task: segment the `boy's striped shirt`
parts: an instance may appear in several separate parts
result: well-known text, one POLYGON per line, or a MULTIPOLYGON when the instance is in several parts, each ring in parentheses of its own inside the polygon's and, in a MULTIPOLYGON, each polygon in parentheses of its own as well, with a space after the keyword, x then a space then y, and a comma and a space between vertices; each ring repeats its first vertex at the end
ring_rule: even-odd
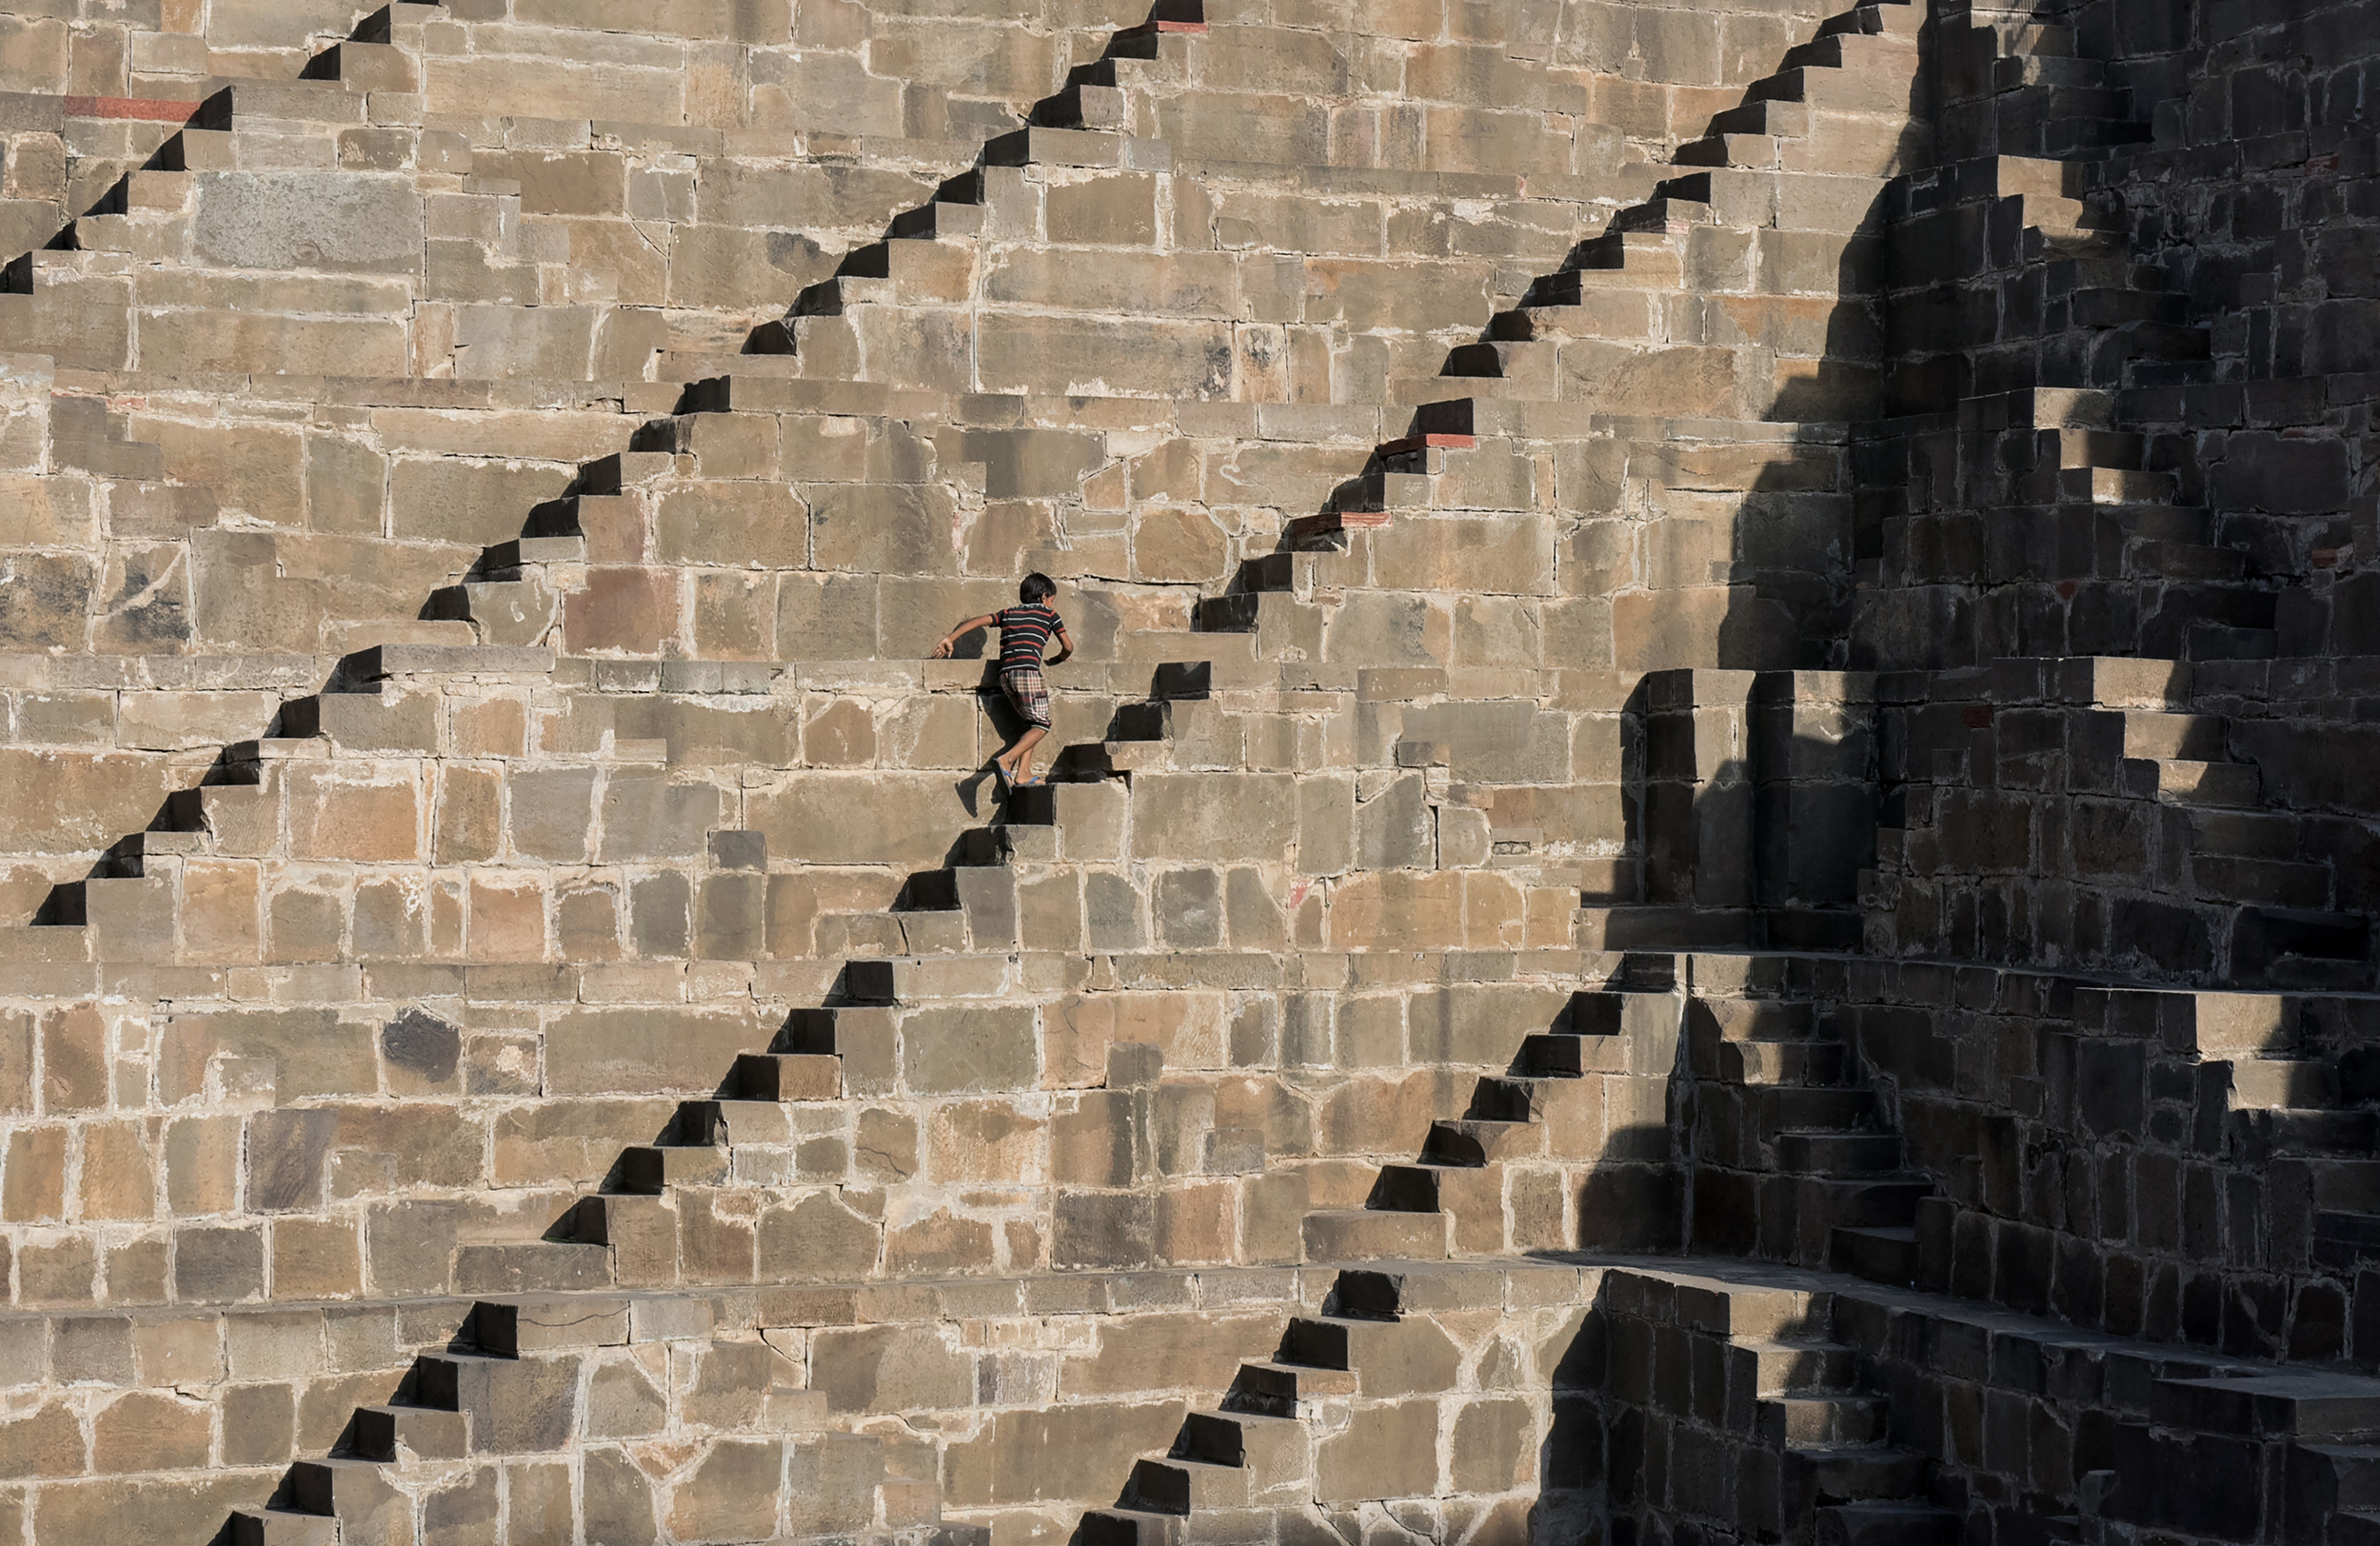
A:
POLYGON ((1056 610, 1044 605, 1031 604, 1006 607, 994 615, 994 623, 1002 631, 1000 664, 1002 670, 1041 666, 1047 641, 1063 625, 1056 610))

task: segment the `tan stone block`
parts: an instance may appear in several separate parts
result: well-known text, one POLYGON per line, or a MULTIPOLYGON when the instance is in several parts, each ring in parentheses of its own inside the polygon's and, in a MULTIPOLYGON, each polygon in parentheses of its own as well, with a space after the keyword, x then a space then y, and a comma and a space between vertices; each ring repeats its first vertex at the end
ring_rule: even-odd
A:
POLYGON ((61 1307, 92 1303, 95 1298, 98 1257, 90 1239, 77 1235, 46 1245, 25 1244, 17 1250, 18 1300, 31 1307, 61 1307))
POLYGON ((469 882, 466 930, 471 960, 492 961, 525 961, 544 960, 546 952, 545 891, 543 880, 537 876, 474 871, 469 882))
POLYGON ((1238 1229, 1235 1209, 1239 1188, 1233 1181, 1175 1182, 1160 1194, 1156 1238, 1158 1261, 1178 1265, 1219 1264, 1236 1260, 1238 1229))
POLYGON ((1132 846, 1136 857, 1196 859, 1209 862, 1233 860, 1281 861, 1297 828, 1296 782, 1283 774, 1221 775, 1152 773, 1137 776, 1131 783, 1132 846))
POLYGON ((978 1509, 1032 1504, 1051 1496, 1090 1496, 1101 1490, 1101 1477, 1128 1473, 1136 1457, 1165 1451, 1182 1418, 1186 1404, 1179 1397, 1144 1402, 1105 1401, 1000 1413, 972 1436, 948 1447, 945 1463, 945 1507, 978 1509))
POLYGON ((777 660, 776 640, 779 578, 775 574, 734 572, 708 572, 695 575, 691 623, 696 657, 707 660, 777 660))
POLYGON ((193 861, 183 866, 180 922, 184 948, 191 960, 227 963, 256 961, 260 951, 262 934, 259 916, 259 870, 254 863, 193 861))
MULTIPOLYGON (((1083 907, 1080 878, 1072 873, 1061 873, 1019 883, 1020 941, 1024 949, 1069 952, 1081 949, 1083 938, 1083 907)), ((1099 1069, 1103 1078, 1104 1053, 1100 1053, 1099 1069)))
POLYGON ((449 710, 449 743, 455 756, 518 758, 527 750, 527 716, 526 704, 511 699, 492 699, 480 702, 455 704, 449 710))
MULTIPOLYGON (((771 1206, 762 1219, 756 1242, 762 1270, 777 1281, 852 1281, 874 1276, 879 1260, 881 1234, 880 1225, 851 1209, 830 1192, 814 1192, 788 1205, 771 1206)), ((814 1369, 813 1388, 823 1384, 814 1369)))
POLYGON ((225 1362, 220 1319, 204 1314, 185 1317, 142 1318, 134 1323, 132 1334, 139 1381, 147 1386, 209 1386, 222 1379, 225 1362))
POLYGON ((878 585, 875 575, 823 575, 793 574, 781 577, 776 629, 778 652, 786 661, 875 659, 878 646, 878 585))
POLYGON ((557 895, 555 905, 555 928, 562 960, 580 961, 605 961, 617 958, 622 953, 621 937, 622 900, 612 888, 601 886, 566 887, 557 895))
POLYGON ((266 956, 272 962, 328 961, 346 955, 347 912, 340 896, 303 883, 279 887, 267 898, 268 934, 266 956))
POLYGON ((339 859, 370 862, 415 862, 423 857, 418 789, 412 781, 335 770, 328 765, 291 769, 288 776, 290 787, 290 835, 292 857, 310 859, 339 859))
POLYGON ((19 1128, 8 1135, 5 1173, 0 1173, 0 1219, 18 1223, 49 1221, 64 1217, 68 1129, 59 1127, 19 1128))
POLYGON ((565 596, 565 636, 572 651, 653 655, 678 640, 681 628, 681 585, 676 572, 660 568, 596 566, 587 570, 586 587, 565 596))
POLYGON ((1152 584, 1213 584, 1223 578, 1231 563, 1231 542, 1225 531, 1202 509, 1159 505, 1143 508, 1133 517, 1130 532, 1135 578, 1152 584))
POLYGON ((921 1218, 887 1225, 884 1245, 885 1270, 893 1276, 938 1277, 981 1273, 996 1265, 993 1226, 985 1220, 956 1215, 946 1209, 938 1209, 921 1218))
POLYGON ((940 865, 954 834, 972 821, 947 780, 940 775, 888 771, 870 773, 796 773, 781 788, 750 794, 748 824, 767 835, 770 854, 811 863, 940 865))
POLYGON ((657 556, 668 563, 799 569, 809 566, 809 510, 789 487, 771 482, 704 482, 663 493, 654 517, 657 556))
POLYGON ((1007 1100, 963 1100, 940 1103, 932 1109, 927 1126, 926 1175, 934 1183, 986 1182, 1021 1185, 1037 1182, 1042 1175, 1041 1153, 1044 1122, 1007 1100))
POLYGON ((691 1012, 669 1017, 667 1035, 659 1034, 656 1016, 642 1009, 589 1009, 563 1014, 548 1028, 546 1041, 548 1091, 557 1095, 709 1094, 739 1053, 764 1046, 769 1039, 756 1013, 691 1012))
POLYGON ((166 1393, 143 1391, 123 1394, 100 1411, 93 1423, 92 1470, 101 1475, 188 1469, 208 1464, 211 1425, 208 1404, 166 1393))
POLYGON ((154 1212, 153 1133, 149 1122, 133 1120, 86 1123, 82 1131, 80 1213, 86 1220, 148 1219, 154 1212))
POLYGON ((960 569, 954 502, 946 489, 937 485, 902 484, 808 485, 809 564, 816 568, 908 576, 953 575, 960 569))
POLYGON ((1333 888, 1329 902, 1330 936, 1335 947, 1354 949, 1440 949, 1460 947, 1462 941, 1462 873, 1450 871, 1430 874, 1373 873, 1359 875, 1333 888))
POLYGON ((43 1074, 42 1086, 45 1110, 54 1115, 105 1108, 109 1099, 109 1022, 96 1005, 82 1004, 50 1010, 41 1017, 40 1031, 43 1074))
POLYGON ((34 1108, 34 1071, 36 1063, 36 1017, 28 1009, 0 1010, 0 1114, 30 1114, 34 1108))
POLYGON ((237 1115, 180 1117, 168 1123, 165 1140, 166 1196, 169 1207, 177 1215, 196 1215, 227 1211, 237 1205, 244 1124, 237 1115))
POLYGON ((86 1449, 82 1428, 72 1409, 62 1402, 52 1402, 0 1419, 0 1476, 10 1479, 74 1477, 85 1472, 86 1449))
POLYGON ((625 1143, 645 1140, 674 1115, 675 1101, 657 1100, 552 1100, 537 1105, 507 1110, 492 1122, 492 1182, 500 1186, 578 1185, 601 1179, 625 1143))
POLYGON ((594 823, 595 772, 593 768, 527 768, 512 773, 508 820, 511 846, 518 856, 565 862, 585 862, 594 823))
POLYGON ((1326 1501, 1352 1501, 1364 1498, 1438 1491, 1438 1404, 1425 1398, 1357 1407, 1346 1428, 1317 1445, 1317 1496, 1326 1501))
POLYGON ((439 768, 437 820, 434 858, 442 865, 494 859, 500 845, 503 777, 496 769, 465 767, 446 763, 439 768))
POLYGON ((811 766, 861 766, 875 761, 877 754, 876 727, 868 703, 846 699, 818 702, 807 715, 803 729, 803 761, 811 766))

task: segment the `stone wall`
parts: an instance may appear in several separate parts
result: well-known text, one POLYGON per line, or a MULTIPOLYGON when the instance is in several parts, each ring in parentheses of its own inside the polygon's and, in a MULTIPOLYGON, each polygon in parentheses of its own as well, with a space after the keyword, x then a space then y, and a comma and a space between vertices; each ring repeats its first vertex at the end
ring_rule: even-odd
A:
POLYGON ((109 1537, 294 1542, 1336 1542, 2360 1539, 2373 1434, 2372 792, 2363 775, 2369 6, 1733 4, 890 8, 820 0, 615 10, 478 0, 352 10, 59 3, 1 11, 0 609, 0 1546, 109 1537), (1016 729, 978 634, 924 657, 1040 568, 1071 626, 1042 785, 1007 789, 983 765, 1016 729))

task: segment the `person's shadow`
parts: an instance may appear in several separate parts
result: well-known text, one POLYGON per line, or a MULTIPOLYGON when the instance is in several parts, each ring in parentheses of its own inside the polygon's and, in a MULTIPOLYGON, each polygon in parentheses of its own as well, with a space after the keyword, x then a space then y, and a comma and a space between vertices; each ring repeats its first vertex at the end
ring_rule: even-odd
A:
MULTIPOLYGON (((1009 709, 1004 698, 991 683, 988 665, 984 680, 979 683, 975 692, 980 706, 987 713, 1002 737, 1003 746, 1014 742, 1024 723, 1009 709)), ((1002 799, 990 758, 983 764, 955 783, 954 789, 969 818, 983 816, 982 791, 990 783, 995 803, 1002 799)), ((949 660, 982 662, 990 630, 978 628, 955 640, 949 660)))

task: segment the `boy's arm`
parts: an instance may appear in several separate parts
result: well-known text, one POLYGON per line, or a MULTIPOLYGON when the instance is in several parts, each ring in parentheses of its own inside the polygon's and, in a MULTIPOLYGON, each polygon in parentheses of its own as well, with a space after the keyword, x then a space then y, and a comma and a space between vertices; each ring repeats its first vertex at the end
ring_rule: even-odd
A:
POLYGON ((977 629, 993 625, 996 622, 994 615, 984 614, 964 621, 939 642, 931 653, 930 658, 942 659, 950 656, 958 638, 977 629))
POLYGON ((1055 630, 1055 636, 1061 647, 1058 653, 1050 658, 1046 664, 1053 665, 1063 663, 1073 652, 1073 645, 1070 636, 1061 623, 1055 630))

